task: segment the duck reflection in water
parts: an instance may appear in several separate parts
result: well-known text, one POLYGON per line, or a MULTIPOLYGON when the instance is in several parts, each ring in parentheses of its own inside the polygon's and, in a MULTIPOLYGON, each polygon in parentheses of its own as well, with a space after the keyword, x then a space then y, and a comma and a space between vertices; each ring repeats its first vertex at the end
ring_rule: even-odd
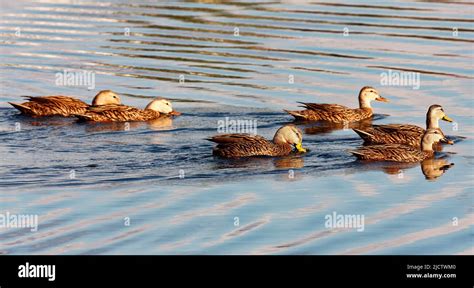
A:
POLYGON ((273 159, 273 161, 275 168, 282 169, 296 169, 303 168, 304 166, 304 158, 300 155, 288 155, 290 156, 281 157, 273 159))
POLYGON ((432 158, 433 159, 427 159, 421 162, 421 168, 422 172, 427 180, 431 180, 431 181, 435 180, 443 175, 447 170, 453 166, 454 166, 454 163, 450 163, 444 158, 440 158, 436 159, 432 158))
POLYGON ((298 124, 303 124, 308 123, 309 125, 304 128, 305 134, 313 135, 317 134, 321 134, 330 133, 334 131, 340 130, 355 129, 364 129, 371 126, 374 118, 369 118, 357 122, 335 123, 323 121, 320 121, 315 124, 315 122, 303 122, 297 120, 298 124))
POLYGON ((357 171, 382 171, 389 175, 398 175, 400 179, 405 179, 409 182, 409 179, 404 177, 404 171, 420 166, 423 174, 426 180, 434 181, 445 174, 447 170, 454 166, 454 163, 450 163, 445 156, 438 158, 432 158, 426 159, 418 163, 416 162, 410 163, 388 162, 376 162, 364 163, 363 167, 357 166, 357 171))
POLYGON ((215 165, 215 169, 237 168, 242 169, 257 169, 261 170, 286 169, 298 169, 304 167, 304 157, 300 154, 290 154, 290 155, 278 157, 267 157, 269 156, 253 157, 237 158, 229 160, 227 159, 216 159, 215 165))
POLYGON ((135 129, 143 125, 142 123, 138 122, 93 122, 89 123, 82 123, 80 124, 86 125, 85 131, 89 133, 100 132, 106 132, 123 131, 127 131, 135 129))

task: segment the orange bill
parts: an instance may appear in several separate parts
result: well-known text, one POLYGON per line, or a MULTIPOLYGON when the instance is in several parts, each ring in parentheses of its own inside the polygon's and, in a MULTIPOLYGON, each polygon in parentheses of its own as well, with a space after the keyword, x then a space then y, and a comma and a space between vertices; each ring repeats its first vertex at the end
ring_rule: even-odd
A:
POLYGON ((172 110, 174 111, 169 112, 168 115, 177 116, 181 115, 181 112, 176 111, 172 110))
POLYGON ((380 96, 374 100, 377 100, 375 101, 385 102, 389 102, 389 100, 388 99, 381 96, 380 96))

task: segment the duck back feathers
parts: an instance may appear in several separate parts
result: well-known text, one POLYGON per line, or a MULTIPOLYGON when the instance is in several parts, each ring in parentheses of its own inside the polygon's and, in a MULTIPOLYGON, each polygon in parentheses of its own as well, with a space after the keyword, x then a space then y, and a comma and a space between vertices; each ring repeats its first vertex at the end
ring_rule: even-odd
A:
POLYGON ((122 105, 105 105, 101 106, 97 106, 91 107, 85 111, 85 113, 75 115, 78 119, 83 121, 106 122, 117 122, 140 121, 147 121, 157 119, 164 115, 156 111, 149 109, 144 109, 144 110, 130 106, 122 105))
POLYGON ((434 152, 432 151, 421 151, 413 147, 400 144, 385 144, 383 145, 374 145, 358 148, 357 150, 349 151, 351 153, 361 160, 383 161, 404 162, 418 162, 428 158, 432 156, 434 152))
POLYGON ((32 97, 26 97, 29 101, 21 104, 9 103, 23 114, 30 116, 62 116, 67 117, 73 115, 73 114, 84 113, 89 106, 88 104, 78 99, 72 97, 64 96, 54 96, 32 97))
POLYGON ((276 144, 259 135, 241 134, 223 134, 221 135, 217 135, 207 139, 218 144, 213 150, 213 155, 227 158, 238 157, 261 156, 279 156, 288 155, 292 150, 292 146, 288 144, 276 144))

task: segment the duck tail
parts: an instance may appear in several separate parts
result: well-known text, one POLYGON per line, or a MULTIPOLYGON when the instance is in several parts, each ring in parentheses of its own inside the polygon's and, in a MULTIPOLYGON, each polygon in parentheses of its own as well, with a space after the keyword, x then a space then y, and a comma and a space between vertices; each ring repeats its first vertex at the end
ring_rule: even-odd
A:
POLYGON ((79 119, 77 120, 79 121, 89 121, 93 120, 91 116, 86 115, 82 114, 75 114, 71 115, 73 116, 79 119))
POLYGON ((373 135, 365 131, 358 129, 354 129, 356 128, 352 129, 355 132, 363 139, 364 139, 364 140, 368 138, 373 137, 373 135))
POLYGON ((361 152, 356 150, 350 150, 346 151, 354 155, 359 158, 365 156, 364 153, 361 152))
POLYGON ((301 111, 296 111, 286 110, 284 109, 285 112, 289 114, 298 119, 300 119, 304 118, 304 115, 299 112, 301 111))
POLYGON ((24 105, 10 102, 7 102, 15 108, 19 110, 22 113, 26 114, 30 114, 32 112, 31 108, 24 105))

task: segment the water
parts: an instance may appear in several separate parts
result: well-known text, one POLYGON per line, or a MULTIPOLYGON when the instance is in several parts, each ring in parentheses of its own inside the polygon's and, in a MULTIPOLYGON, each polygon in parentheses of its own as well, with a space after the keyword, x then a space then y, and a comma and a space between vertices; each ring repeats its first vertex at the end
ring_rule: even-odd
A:
POLYGON ((473 254, 473 248, 473 89, 473 4, 468 2, 444 3, 402 2, 364 4, 308 3, 301 1, 265 2, 201 1, 128 3, 124 1, 101 2, 65 1, 3 1, 1 5, 0 134, 0 211, 19 214, 38 214, 39 230, 33 233, 28 229, 0 229, 0 254, 473 254), (358 90, 365 85, 375 86, 391 103, 374 103, 377 123, 412 123, 423 126, 427 106, 440 103, 457 124, 443 122, 441 127, 456 143, 437 154, 438 162, 412 165, 366 164, 358 162, 346 151, 361 146, 361 139, 350 129, 333 129, 313 123, 298 123, 305 132, 303 142, 309 153, 274 159, 222 160, 211 156, 212 144, 204 139, 217 133, 217 122, 226 118, 257 120, 259 134, 271 138, 278 127, 293 120, 281 109, 296 109, 297 101, 338 103, 356 107, 358 90), (72 119, 33 119, 21 116, 7 102, 20 102, 23 95, 73 95, 87 102, 101 89, 111 89, 121 94, 124 104, 143 107, 155 96, 167 97, 183 115, 171 121, 123 124, 78 124, 72 119), (96 74, 95 88, 55 86, 55 74, 66 69, 92 70, 96 74), (420 88, 380 85, 381 74, 389 71, 415 70, 421 73, 420 88), (325 228, 326 216, 334 213, 364 216, 364 230, 325 228), (429 168, 440 164, 455 164, 443 174, 430 175, 429 168))

